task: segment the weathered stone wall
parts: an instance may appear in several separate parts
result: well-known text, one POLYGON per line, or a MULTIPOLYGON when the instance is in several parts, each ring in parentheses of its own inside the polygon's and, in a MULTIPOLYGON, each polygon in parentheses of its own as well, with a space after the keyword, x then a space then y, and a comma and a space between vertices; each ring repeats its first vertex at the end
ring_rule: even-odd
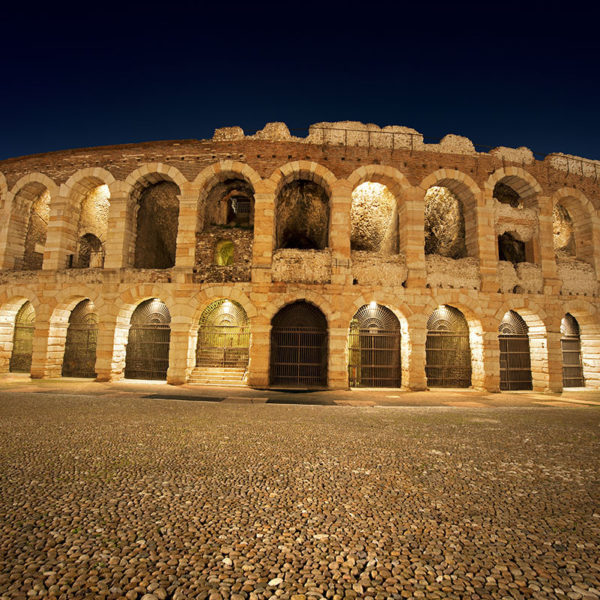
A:
POLYGON ((381 254, 364 251, 353 251, 351 256, 352 258, 352 271, 353 283, 360 285, 370 285, 392 287, 396 288, 404 285, 408 275, 408 271, 404 254, 381 254))
POLYGON ((328 250, 310 250, 288 249, 279 249, 274 252, 273 257, 273 281, 278 282, 309 283, 314 283, 318 284, 329 283, 331 279, 331 252, 328 250))

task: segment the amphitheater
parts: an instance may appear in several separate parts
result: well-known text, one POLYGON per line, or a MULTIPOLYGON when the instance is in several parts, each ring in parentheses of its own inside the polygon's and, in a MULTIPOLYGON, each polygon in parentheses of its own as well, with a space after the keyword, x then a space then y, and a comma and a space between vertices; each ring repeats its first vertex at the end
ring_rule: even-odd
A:
POLYGON ((598 305, 600 258, 600 162, 558 153, 536 158, 529 149, 499 147, 480 153, 468 138, 450 134, 431 145, 413 128, 343 122, 312 124, 307 137, 293 137, 284 123, 271 123, 251 136, 238 127, 217 129, 212 139, 157 142, 61 151, 0 161, 0 372, 29 373, 32 378, 87 377, 109 382, 124 378, 164 380, 172 384, 234 384, 265 388, 315 388, 382 387, 421 390, 434 387, 469 387, 490 391, 529 389, 553 392, 572 387, 600 388, 600 313, 598 305))

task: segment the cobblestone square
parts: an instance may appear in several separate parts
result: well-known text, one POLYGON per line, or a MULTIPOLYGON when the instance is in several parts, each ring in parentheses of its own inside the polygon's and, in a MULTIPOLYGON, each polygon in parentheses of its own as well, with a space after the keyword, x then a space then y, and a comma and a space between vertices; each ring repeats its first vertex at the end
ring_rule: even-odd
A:
POLYGON ((599 410, 595 407, 477 408, 312 406, 202 402, 122 397, 117 393, 101 397, 3 392, 0 398, 0 598, 196 599, 430 598, 600 598, 599 410))

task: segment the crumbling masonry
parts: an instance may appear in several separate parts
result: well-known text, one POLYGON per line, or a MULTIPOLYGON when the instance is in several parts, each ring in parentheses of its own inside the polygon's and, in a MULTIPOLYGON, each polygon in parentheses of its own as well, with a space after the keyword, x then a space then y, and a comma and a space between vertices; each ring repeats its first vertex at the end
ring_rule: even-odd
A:
POLYGON ((0 372, 30 372, 32 377, 85 376, 107 381, 125 377, 165 379, 171 384, 236 382, 258 387, 311 387, 386 386, 420 390, 435 386, 558 391, 566 387, 600 388, 600 162, 556 153, 537 161, 527 148, 500 148, 478 153, 469 139, 449 134, 437 144, 427 144, 415 129, 343 122, 313 124, 306 138, 293 137, 283 123, 271 123, 250 137, 237 127, 218 129, 211 140, 183 140, 64 151, 0 161, 0 372))

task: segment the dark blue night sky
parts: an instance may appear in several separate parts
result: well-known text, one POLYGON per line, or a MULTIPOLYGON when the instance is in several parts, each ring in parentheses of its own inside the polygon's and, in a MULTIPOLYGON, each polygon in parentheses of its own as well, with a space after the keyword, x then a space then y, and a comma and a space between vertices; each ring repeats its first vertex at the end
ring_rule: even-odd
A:
POLYGON ((453 3, 282 3, 271 9, 258 4, 184 2, 141 7, 103 3, 61 8, 49 3, 45 9, 3 8, 3 32, 0 38, 2 73, 0 159, 53 150, 154 140, 210 137, 216 127, 238 125, 251 134, 269 121, 284 121, 297 134, 305 135, 309 124, 320 121, 355 120, 382 125, 407 125, 424 133, 427 141, 436 141, 447 133, 463 134, 482 146, 526 146, 541 154, 558 151, 600 160, 600 21, 597 3, 549 2, 459 4, 453 3))

